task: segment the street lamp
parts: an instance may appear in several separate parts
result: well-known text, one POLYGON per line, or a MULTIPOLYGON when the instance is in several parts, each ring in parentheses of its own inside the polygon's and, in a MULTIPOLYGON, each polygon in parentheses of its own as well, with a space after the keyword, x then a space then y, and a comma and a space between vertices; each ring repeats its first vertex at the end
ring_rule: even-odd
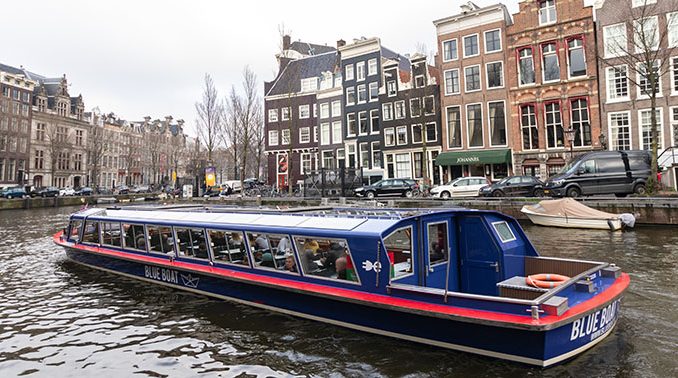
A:
POLYGON ((574 127, 570 126, 569 128, 564 130, 566 140, 568 141, 570 148, 570 160, 574 159, 573 158, 573 145, 575 133, 575 131, 574 127))

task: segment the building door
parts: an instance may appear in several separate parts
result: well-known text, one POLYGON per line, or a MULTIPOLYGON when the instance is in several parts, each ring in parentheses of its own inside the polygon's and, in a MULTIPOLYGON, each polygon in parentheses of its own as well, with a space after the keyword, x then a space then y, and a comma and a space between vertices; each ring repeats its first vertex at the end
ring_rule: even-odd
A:
POLYGON ((461 270, 461 292, 485 295, 498 295, 496 284, 500 281, 501 275, 500 254, 496 245, 494 237, 487 228, 482 217, 476 216, 461 216, 458 220, 459 251, 461 270))

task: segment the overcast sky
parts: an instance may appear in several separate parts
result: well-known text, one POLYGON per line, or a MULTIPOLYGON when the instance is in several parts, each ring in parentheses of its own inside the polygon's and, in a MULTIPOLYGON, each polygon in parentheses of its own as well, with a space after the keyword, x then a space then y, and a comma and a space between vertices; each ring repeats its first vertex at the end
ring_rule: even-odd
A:
MULTIPOLYGON (((170 115, 176 119, 183 118, 191 135, 196 116, 194 105, 200 97, 204 73, 212 74, 222 96, 233 84, 240 86, 242 68, 250 64, 262 83, 274 77, 276 64, 274 56, 279 48, 279 26, 282 22, 291 32, 292 39, 334 46, 338 38, 350 42, 353 38, 378 36, 382 44, 400 53, 413 52, 418 43, 424 43, 430 51, 435 49, 435 29, 431 21, 458 13, 460 1, 447 0, 385 1, 378 0, 302 1, 199 1, 101 0, 92 1, 50 0, 41 1, 25 0, 10 2, 2 6, 4 15, 0 27, 1 41, 0 62, 17 67, 21 65, 33 72, 52 77, 67 75, 72 96, 83 95, 87 111, 96 106, 104 112, 113 112, 127 120, 138 120, 147 115, 155 119, 170 115)), ((517 0, 505 1, 511 13, 517 12, 517 0)), ((497 2, 490 0, 474 0, 481 7, 497 2)))

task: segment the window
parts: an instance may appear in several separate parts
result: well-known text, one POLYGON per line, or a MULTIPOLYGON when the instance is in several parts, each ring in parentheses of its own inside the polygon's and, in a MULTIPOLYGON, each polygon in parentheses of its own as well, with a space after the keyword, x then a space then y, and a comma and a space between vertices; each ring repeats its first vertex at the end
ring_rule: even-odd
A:
POLYGON ((403 101, 399 101, 395 102, 395 118, 397 119, 401 119, 405 118, 405 102, 403 101))
POLYGON ((467 133, 468 137, 469 147, 481 147, 484 145, 483 138, 482 112, 482 108, 481 104, 472 104, 466 106, 467 120, 467 133))
POLYGON ((371 133, 379 133, 380 128, 379 119, 379 114, 377 109, 372 109, 374 110, 370 110, 370 125, 371 133))
POLYGON ((345 66, 345 75, 344 80, 346 81, 353 80, 354 78, 354 65, 352 64, 350 64, 345 66))
POLYGON ((384 138, 385 146, 389 147, 395 145, 395 133, 393 128, 388 128, 384 130, 384 138))
POLYGON ((40 141, 44 141, 45 139, 46 125, 43 123, 37 123, 36 128, 36 140, 40 141))
POLYGON ((291 108, 289 107, 285 107, 281 109, 282 115, 282 119, 283 121, 291 119, 290 118, 291 112, 291 108))
POLYGON ((456 38, 451 40, 443 41, 442 46, 443 44, 443 61, 447 61, 456 60, 458 57, 457 46, 457 42, 456 38))
POLYGON ((630 116, 629 112, 619 112, 615 113, 608 113, 608 124, 609 130, 610 148, 613 150, 630 150, 631 148, 630 116))
POLYGON ((312 168, 312 157, 310 153, 302 153, 301 155, 300 153, 301 169, 301 173, 303 174, 307 174, 311 172, 312 168))
MULTIPOLYGON (((72 241, 77 243, 80 239, 80 232, 82 224, 82 221, 78 220, 72 220, 69 225, 68 234, 68 240, 72 241)), ((3 169, 0 169, 0 177, 4 171, 3 169)), ((2 163, 1 165, 2 160, 0 160, 0 168, 3 168, 2 163)))
POLYGON ((366 143, 361 143, 359 144, 360 154, 360 166, 364 168, 369 168, 369 159, 370 155, 369 144, 365 142, 366 143))
POLYGON ((356 79, 357 81, 361 81, 365 79, 365 62, 359 62, 357 63, 356 64, 356 79))
POLYGON ((282 131, 282 145, 289 145, 291 142, 291 136, 290 129, 285 129, 283 130, 282 131))
POLYGON ((403 145, 407 144, 407 127, 405 126, 400 126, 396 127, 396 139, 397 145, 403 145))
POLYGON ((502 47, 501 42, 501 36, 500 29, 495 30, 484 32, 485 44, 485 52, 488 53, 492 52, 501 51, 502 47))
POLYGON ((423 75, 417 75, 415 78, 415 88, 421 88, 425 86, 426 84, 425 76, 423 75))
POLYGON ((521 106, 521 126, 523 145, 523 150, 529 150, 538 149, 538 129, 536 119, 535 106, 530 104, 521 106))
POLYGON ((376 75, 377 73, 377 59, 369 59, 368 62, 368 76, 376 75))
POLYGON ((647 17, 637 20, 633 20, 634 24, 633 28, 635 49, 635 53, 641 53, 648 49, 658 50, 659 46, 659 36, 658 19, 657 15, 652 17, 647 17))
POLYGON ((255 233, 247 232, 248 243, 251 249, 255 268, 269 269, 298 274, 298 273, 290 236, 282 234, 275 234, 255 233))
POLYGON ((603 27, 604 49, 604 53, 606 58, 624 55, 628 48, 626 24, 623 23, 603 27))
POLYGON ((643 6, 647 5, 654 4, 658 1, 656 0, 632 0, 632 6, 635 7, 643 6))
POLYGON ((433 122, 431 123, 427 123, 426 126, 426 141, 429 142, 436 142, 437 140, 437 131, 436 124, 437 123, 433 122))
MULTIPOLYGON (((641 139, 641 149, 646 150, 652 150, 652 134, 651 130, 652 128, 651 109, 639 110, 639 116, 641 139)), ((657 146, 659 151, 663 150, 662 123, 662 108, 658 108, 655 113, 656 115, 657 146)))
POLYGON ((349 113, 351 114, 347 114, 347 135, 352 136, 356 135, 357 133, 357 126, 356 122, 355 113, 349 113))
POLYGON ((505 146, 507 142, 505 107, 503 101, 499 101, 495 102, 489 102, 488 105, 489 119, 490 141, 492 146, 505 146))
POLYGON ((423 135, 422 130, 422 125, 420 124, 415 124, 413 125, 412 126, 412 143, 422 143, 422 139, 423 135))
POLYGON ((329 145, 330 143, 330 124, 328 123, 322 123, 320 126, 320 144, 323 145, 329 145))
POLYGON ((588 110, 588 104, 586 99, 577 99, 571 101, 571 124, 574 131, 574 138, 573 142, 575 147, 587 146, 591 146, 591 129, 588 110))
POLYGON ((214 261, 219 262, 235 264, 249 266, 249 260, 244 241, 243 233, 238 231, 212 230, 208 230, 209 242, 212 250, 214 261))
MULTIPOLYGON (((93 243, 98 245, 100 241, 99 228, 99 223, 95 221, 87 221, 84 228, 82 242, 93 243)), ((10 175, 11 178, 14 175, 10 175)))
POLYGON ((305 92, 316 91, 318 88, 318 78, 316 77, 311 77, 313 78, 309 78, 301 79, 301 92, 305 92))
POLYGON ((355 93, 355 89, 354 87, 350 87, 346 89, 346 105, 354 105, 356 101, 355 93))
MULTIPOLYGON (((40 170, 44 168, 44 151, 40 150, 36 150, 35 152, 34 159, 34 169, 40 170)), ((2 138, 5 138, 5 136, 1 136, 3 137, 0 137, 0 151, 4 150, 3 146, 4 142, 3 144, 2 138)))
POLYGON ((516 238, 511 229, 506 221, 501 221, 497 222, 493 222, 492 225, 498 235, 503 243, 505 243, 516 240, 516 238))
POLYGON ((120 223, 106 222, 101 222, 102 234, 102 244, 105 245, 117 247, 122 247, 121 235, 122 235, 120 223))
POLYGON ((278 132, 277 130, 269 130, 268 135, 268 142, 269 146, 277 146, 279 137, 278 132))
POLYGON ((320 117, 321 119, 325 119, 330 117, 330 108, 329 103, 321 103, 320 106, 320 117))
POLYGON ((389 97, 392 97, 396 95, 397 91, 396 81, 392 80, 387 82, 387 93, 389 97))
POLYGON ((382 110, 383 120, 385 121, 389 121, 393 119, 393 104, 391 103, 386 103, 382 105, 382 110))
POLYGON ((487 88, 500 88, 504 86, 503 79, 503 62, 494 62, 492 63, 487 63, 486 66, 487 88))
POLYGON ((76 130, 76 135, 75 142, 76 146, 81 146, 83 145, 83 141, 84 131, 82 130, 76 130))
POLYGON ((376 82, 371 82, 373 83, 369 83, 369 101, 377 101, 378 99, 378 83, 376 82))
POLYGON ((299 118, 302 119, 306 119, 310 117, 310 106, 308 105, 300 105, 299 108, 299 118))
POLYGON ((357 89, 358 95, 357 99, 358 103, 362 103, 367 102, 367 90, 365 85, 363 83, 362 85, 358 85, 357 89))
POLYGON ((678 146, 678 107, 674 107, 672 108, 671 109, 670 118, 672 134, 672 146, 678 146))
POLYGON ((318 128, 319 127, 315 126, 313 128, 313 142, 316 143, 318 142, 318 128))
POLYGON ((312 276, 320 278, 338 280, 359 283, 359 278, 354 268, 355 264, 352 260, 347 241, 343 239, 319 239, 315 237, 295 236, 294 241, 297 247, 302 272, 306 276, 312 276))
POLYGON ((362 136, 368 133, 367 114, 366 112, 359 112, 358 115, 358 122, 359 132, 362 136))
POLYGON ((481 89, 480 84, 480 66, 475 66, 467 67, 463 70, 465 70, 465 86, 466 92, 476 91, 481 89))
POLYGON ((431 115, 435 114, 435 104, 434 97, 435 96, 431 95, 423 98, 424 108, 424 113, 427 115, 431 115))
POLYGON ((322 151, 322 167, 324 168, 333 169, 334 167, 334 159, 332 155, 332 151, 322 151))
POLYGON ((414 269, 414 265, 412 241, 412 227, 406 227, 396 230, 385 238, 384 239, 384 245, 392 267, 390 270, 391 274, 391 278, 396 279, 413 274, 414 269))
POLYGON ((674 94, 678 94, 678 57, 673 57, 672 60, 672 72, 671 85, 672 93, 674 94))
POLYGON ((674 47, 678 47, 678 12, 671 13, 667 13, 667 22, 668 46, 669 48, 674 47))
POLYGON ((461 141, 460 106, 454 106, 446 108, 447 118, 447 131, 449 148, 458 148, 462 147, 461 141))
POLYGON ((547 148, 557 148, 564 147, 564 136, 559 102, 552 102, 550 103, 546 103, 544 108, 545 110, 544 114, 547 140, 547 148))
POLYGON ((638 97, 648 98, 653 89, 652 81, 654 81, 654 91, 657 97, 661 96, 661 84, 660 65, 659 61, 654 61, 652 72, 649 71, 644 63, 638 63, 637 73, 638 93, 638 97))
POLYGON ((299 130, 299 143, 310 143, 311 139, 310 138, 310 127, 301 127, 299 130))
POLYGON ((378 168, 382 168, 381 154, 380 147, 380 142, 376 141, 378 142, 373 142, 371 143, 372 153, 372 159, 373 167, 374 169, 378 168))
POLYGON ((619 100, 628 100, 629 92, 628 88, 627 67, 625 64, 620 66, 610 67, 606 68, 607 92, 607 97, 608 101, 619 100))
POLYGON ((543 76, 543 82, 554 81, 559 80, 560 69, 559 64, 556 45, 555 41, 550 43, 546 43, 541 46, 542 52, 543 76))
POLYGON ((423 153, 421 152, 413 152, 412 156, 413 158, 413 177, 416 178, 422 178, 423 166, 422 161, 423 163, 423 153))
POLYGON ((479 55, 478 36, 477 34, 474 35, 466 36, 463 38, 464 44, 464 57, 469 57, 479 55))
POLYGON ((548 24, 556 22, 556 9, 555 0, 543 0, 539 2, 539 21, 540 25, 548 24))
POLYGON ((456 94, 460 92, 459 79, 459 69, 454 69, 452 70, 444 71, 445 96, 446 95, 456 94))
POLYGON ((586 67, 585 55, 582 36, 577 38, 573 38, 568 41, 568 55, 569 77, 587 76, 586 67))
POLYGON ((532 47, 529 47, 518 50, 519 58, 519 81, 520 85, 526 85, 535 83, 535 76, 532 47))
POLYGON ((337 144, 342 142, 342 130, 341 123, 340 121, 336 121, 332 123, 332 142, 333 144, 337 144))
POLYGON ((421 102, 419 98, 412 98, 414 99, 410 99, 410 113, 411 117, 417 117, 421 116, 421 102))
POLYGON ((331 115, 332 117, 336 117, 341 116, 341 102, 339 101, 333 101, 331 104, 332 107, 331 112, 332 112, 331 115))
POLYGON ((447 262, 449 248, 450 250, 448 235, 449 235, 447 222, 442 222, 440 223, 431 223, 427 225, 428 252, 429 266, 447 262))

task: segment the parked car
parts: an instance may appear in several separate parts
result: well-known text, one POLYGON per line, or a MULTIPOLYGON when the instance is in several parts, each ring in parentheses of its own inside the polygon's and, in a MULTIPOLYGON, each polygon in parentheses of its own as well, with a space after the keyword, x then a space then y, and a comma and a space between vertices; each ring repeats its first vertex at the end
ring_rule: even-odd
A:
POLYGON ((355 195, 359 197, 363 197, 371 199, 376 197, 397 196, 411 197, 419 191, 419 187, 416 181, 411 179, 385 179, 376 182, 376 183, 358 188, 354 190, 355 195))
POLYGON ((150 193, 151 191, 149 186, 147 185, 139 185, 129 190, 132 193, 150 193))
POLYGON ((129 188, 129 187, 125 185, 121 185, 116 188, 115 187, 114 193, 117 194, 128 194, 130 189, 129 188))
POLYGON ((75 195, 75 190, 72 188, 63 188, 59 190, 59 196, 71 196, 75 195))
POLYGON ((221 191, 219 187, 209 187, 203 194, 203 198, 217 197, 219 196, 221 191))
POLYGON ((479 191, 482 187, 492 184, 489 180, 484 177, 474 177, 460 177, 453 180, 444 185, 437 186, 431 189, 430 192, 432 196, 445 199, 453 197, 471 197, 479 195, 479 191))
POLYGON ((12 188, 8 188, 3 191, 0 195, 1 197, 9 199, 18 198, 23 198, 27 196, 27 194, 23 187, 13 187, 12 188))
POLYGON ((646 193, 646 182, 651 173, 651 158, 648 151, 629 151, 599 151, 587 153, 579 156, 562 169, 560 173, 548 179, 544 186, 544 194, 556 197, 578 197, 582 195, 603 194, 614 194, 620 198, 632 193, 641 194, 646 193))
POLYGON ((88 187, 83 187, 75 191, 74 195, 79 196, 84 196, 91 195, 95 192, 94 191, 92 188, 88 187))
POLYGON ((264 185, 265 184, 258 179, 256 178, 246 178, 248 179, 243 180, 243 185, 244 189, 250 189, 264 185))
POLYGON ((529 196, 540 197, 544 196, 543 189, 543 182, 533 176, 510 176, 500 180, 496 183, 482 187, 479 192, 481 196, 503 197, 508 196, 521 196, 525 197, 529 196))
POLYGON ((55 197, 59 195, 59 189, 55 187, 51 186, 49 187, 45 187, 37 188, 31 191, 30 196, 33 197, 55 197))

